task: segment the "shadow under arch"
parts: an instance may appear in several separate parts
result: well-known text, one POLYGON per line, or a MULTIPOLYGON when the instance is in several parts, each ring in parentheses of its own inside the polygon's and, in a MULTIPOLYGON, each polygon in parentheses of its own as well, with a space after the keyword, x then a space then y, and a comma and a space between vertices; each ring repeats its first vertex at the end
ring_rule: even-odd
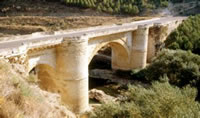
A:
POLYGON ((56 74, 56 70, 51 66, 47 64, 39 64, 35 66, 29 73, 30 74, 35 74, 37 76, 39 87, 44 90, 47 91, 55 93, 60 93, 60 90, 58 90, 58 86, 59 86, 56 80, 58 80, 58 78, 56 74))
POLYGON ((111 63, 112 69, 128 70, 129 69, 128 64, 129 66, 130 56, 130 52, 128 47, 124 41, 122 40, 115 40, 117 41, 103 42, 97 45, 89 56, 89 65, 90 63, 93 58, 98 52, 100 49, 106 46, 110 46, 112 51, 111 56, 111 61, 112 59, 111 63))

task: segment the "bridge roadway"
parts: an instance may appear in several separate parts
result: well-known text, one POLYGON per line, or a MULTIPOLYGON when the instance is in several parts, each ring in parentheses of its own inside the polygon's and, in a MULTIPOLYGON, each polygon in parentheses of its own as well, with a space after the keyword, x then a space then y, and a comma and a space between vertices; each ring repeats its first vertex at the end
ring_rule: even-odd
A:
POLYGON ((171 22, 179 20, 186 19, 186 17, 164 17, 160 18, 156 18, 148 20, 138 21, 130 23, 120 24, 116 24, 109 26, 100 26, 88 28, 85 28, 77 30, 61 31, 55 32, 52 34, 39 34, 39 36, 37 36, 37 33, 35 33, 28 35, 23 36, 7 37, 8 41, 1 41, 0 43, 0 55, 2 51, 6 51, 6 49, 13 49, 21 46, 25 44, 29 44, 29 48, 34 47, 34 43, 38 42, 42 43, 43 41, 44 43, 49 41, 54 40, 53 44, 57 44, 61 43, 63 38, 70 37, 78 37, 86 35, 89 35, 89 38, 106 35, 113 34, 126 31, 131 31, 136 30, 139 25, 147 25, 150 27, 154 25, 154 24, 158 24, 162 23, 162 25, 171 22))

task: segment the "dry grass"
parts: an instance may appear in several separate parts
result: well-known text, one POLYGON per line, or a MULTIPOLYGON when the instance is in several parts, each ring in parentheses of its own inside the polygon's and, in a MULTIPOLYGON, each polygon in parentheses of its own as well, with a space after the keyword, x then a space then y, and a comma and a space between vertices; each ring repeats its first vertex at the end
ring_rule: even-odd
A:
POLYGON ((51 32, 52 31, 65 30, 83 28, 97 26, 103 25, 120 24, 130 22, 147 19, 152 18, 150 17, 123 17, 105 16, 107 17, 99 16, 90 16, 74 17, 76 16, 70 17, 53 17, 35 16, 14 16, 10 17, 0 17, 0 34, 1 32, 2 36, 11 35, 17 35, 30 34, 36 32, 42 32, 47 31, 51 32))
POLYGON ((45 31, 47 30, 43 27, 39 26, 29 26, 25 25, 27 26, 17 25, 3 25, 3 23, 0 27, 0 32, 2 33, 15 35, 16 34, 29 34, 33 32, 40 32, 45 31))

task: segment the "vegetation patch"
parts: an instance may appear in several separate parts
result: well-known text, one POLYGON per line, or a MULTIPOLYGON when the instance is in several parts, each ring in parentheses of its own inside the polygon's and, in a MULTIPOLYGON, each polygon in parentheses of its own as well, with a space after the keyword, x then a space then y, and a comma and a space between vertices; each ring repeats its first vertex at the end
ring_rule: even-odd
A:
POLYGON ((150 88, 146 88, 139 86, 129 86, 129 89, 125 95, 124 94, 125 99, 114 103, 104 104, 101 106, 96 108, 90 115, 91 118, 157 118, 155 117, 162 118, 198 118, 200 114, 200 105, 199 103, 195 101, 196 93, 196 89, 189 87, 188 87, 181 89, 177 87, 175 87, 171 85, 167 82, 162 83, 154 82, 150 88))
POLYGON ((167 7, 168 5, 168 1, 166 0, 158 0, 160 1, 154 0, 147 0, 149 1, 143 0, 117 0, 119 1, 113 0, 64 0, 64 1, 67 5, 79 7, 84 8, 93 8, 99 10, 97 11, 102 11, 110 13, 123 13, 133 15, 135 15, 145 10, 150 9, 154 9, 160 7, 167 7))
POLYGON ((200 23, 200 15, 195 15, 197 16, 191 16, 180 25, 175 31, 170 34, 168 38, 165 42, 166 43, 166 47, 170 49, 177 49, 188 50, 192 51, 192 52, 200 55, 200 23))
POLYGON ((152 11, 159 8, 165 8, 168 6, 169 2, 175 3, 179 3, 195 1, 195 0, 159 0, 61 0, 69 6, 72 6, 82 8, 90 8, 109 13, 123 14, 136 15, 137 15, 143 12, 147 12, 152 11))
POLYGON ((189 85, 196 87, 200 91, 200 66, 200 56, 198 55, 196 55, 190 52, 179 50, 176 51, 172 50, 164 50, 160 52, 160 53, 153 61, 148 67, 139 71, 134 71, 133 75, 133 78, 137 78, 138 80, 142 79, 149 82, 153 81, 160 80, 162 81, 161 77, 167 76, 169 79, 169 83, 182 87, 189 85))

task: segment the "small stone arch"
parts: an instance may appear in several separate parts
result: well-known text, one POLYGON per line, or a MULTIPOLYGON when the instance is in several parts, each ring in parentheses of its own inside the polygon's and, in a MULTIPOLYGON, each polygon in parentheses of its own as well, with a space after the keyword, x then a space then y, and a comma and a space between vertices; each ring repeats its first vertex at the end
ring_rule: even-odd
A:
POLYGON ((28 54, 28 72, 29 72, 35 67, 38 65, 42 64, 46 64, 50 66, 55 69, 56 67, 56 56, 55 49, 49 49, 45 50, 42 50, 37 52, 31 53, 28 54))
POLYGON ((112 56, 111 54, 112 62, 112 68, 114 69, 118 69, 127 70, 129 69, 128 64, 129 66, 130 56, 130 52, 128 47, 124 41, 122 40, 113 40, 115 41, 106 42, 102 42, 97 45, 91 52, 90 50, 91 54, 89 54, 89 64, 96 53, 97 54, 98 51, 103 47, 107 45, 109 45, 111 47, 112 51, 112 56))
MULTIPOLYGON (((44 90, 55 93, 59 93, 62 91, 58 89, 59 87, 59 86, 58 82, 57 82, 59 78, 58 78, 55 68, 54 69, 51 65, 45 64, 39 64, 35 66, 32 70, 33 71, 35 71, 31 73, 34 74, 35 74, 38 80, 39 87, 44 90)), ((29 75, 31 72, 30 70, 29 75)))

